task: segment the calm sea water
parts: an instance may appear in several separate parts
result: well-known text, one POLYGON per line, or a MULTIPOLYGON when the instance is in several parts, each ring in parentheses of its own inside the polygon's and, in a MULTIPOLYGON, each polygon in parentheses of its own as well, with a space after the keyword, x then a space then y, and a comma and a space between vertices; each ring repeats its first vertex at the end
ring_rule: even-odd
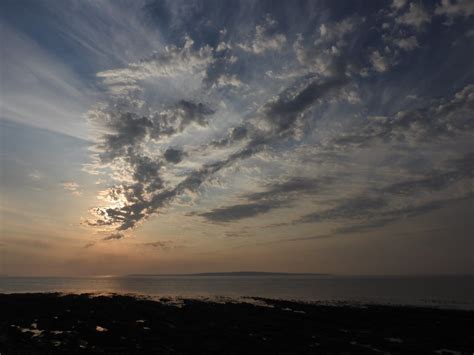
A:
POLYGON ((218 297, 222 296, 235 298, 250 296, 310 301, 367 303, 419 305, 453 308, 474 309, 474 276, 398 277, 328 277, 304 276, 161 276, 151 277, 108 277, 86 278, 46 278, 42 277, 28 278, 6 277, 0 278, 0 293, 35 292, 98 293, 136 294, 157 297, 167 296, 200 297, 218 297))

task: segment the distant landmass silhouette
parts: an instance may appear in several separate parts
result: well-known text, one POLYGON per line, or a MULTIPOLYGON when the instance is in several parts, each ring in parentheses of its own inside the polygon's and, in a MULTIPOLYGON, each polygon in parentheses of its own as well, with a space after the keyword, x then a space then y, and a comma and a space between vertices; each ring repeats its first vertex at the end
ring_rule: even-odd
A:
POLYGON ((294 273, 272 272, 268 272, 246 271, 240 271, 236 272, 213 272, 199 273, 177 274, 130 274, 125 276, 130 277, 139 277, 162 276, 331 276, 331 274, 323 273, 294 273))

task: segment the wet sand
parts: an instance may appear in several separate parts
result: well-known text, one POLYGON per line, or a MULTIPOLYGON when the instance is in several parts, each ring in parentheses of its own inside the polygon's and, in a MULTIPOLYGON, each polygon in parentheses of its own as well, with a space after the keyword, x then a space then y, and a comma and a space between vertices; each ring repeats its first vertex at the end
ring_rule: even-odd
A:
POLYGON ((78 353, 125 354, 334 354, 406 353, 472 354, 474 350, 474 311, 448 310, 425 308, 386 306, 374 306, 324 305, 254 298, 249 298, 247 302, 216 302, 187 299, 162 299, 157 301, 117 295, 102 296, 47 294, 0 294, 0 354, 74 354, 78 353))

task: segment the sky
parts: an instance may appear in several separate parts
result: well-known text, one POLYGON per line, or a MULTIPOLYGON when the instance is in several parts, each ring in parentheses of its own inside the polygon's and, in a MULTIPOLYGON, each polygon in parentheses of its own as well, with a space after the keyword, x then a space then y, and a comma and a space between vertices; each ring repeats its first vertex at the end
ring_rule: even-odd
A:
POLYGON ((0 273, 19 276, 70 276, 243 271, 313 272, 346 275, 474 274, 473 241, 474 92, 474 4, 471 0, 393 1, 147 0, 132 1, 44 0, 4 0, 0 2, 0 104, 0 273))

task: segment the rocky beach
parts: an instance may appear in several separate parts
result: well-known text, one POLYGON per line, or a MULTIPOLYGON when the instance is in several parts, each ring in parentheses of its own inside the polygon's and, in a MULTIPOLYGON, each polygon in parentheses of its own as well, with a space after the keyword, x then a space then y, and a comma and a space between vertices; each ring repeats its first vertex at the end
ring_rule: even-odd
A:
POLYGON ((471 354, 474 349, 474 311, 397 306, 301 303, 289 301, 255 298, 235 300, 225 298, 216 300, 171 298, 153 299, 119 295, 64 294, 54 293, 0 294, 0 354, 77 354, 82 353, 111 354, 243 354, 255 353, 282 354, 345 354, 396 353, 471 354))

